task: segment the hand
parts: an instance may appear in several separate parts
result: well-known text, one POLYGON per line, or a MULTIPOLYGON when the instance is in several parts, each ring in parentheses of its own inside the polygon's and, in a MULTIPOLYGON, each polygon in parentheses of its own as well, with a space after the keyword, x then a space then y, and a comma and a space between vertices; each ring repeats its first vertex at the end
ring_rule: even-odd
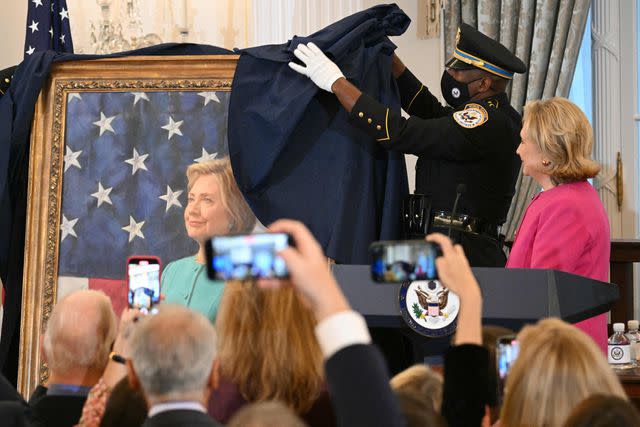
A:
POLYGON ((480 288, 472 272, 471 268, 462 248, 459 244, 453 245, 452 241, 444 235, 439 233, 427 235, 426 240, 440 245, 443 255, 437 258, 435 262, 439 277, 443 285, 458 295, 462 298, 468 295, 480 295, 480 288))
POLYGON ((482 345, 482 298, 479 286, 473 274, 463 249, 460 245, 453 245, 450 239, 442 234, 434 233, 426 237, 427 241, 440 244, 443 255, 436 259, 436 268, 440 279, 443 285, 458 295, 460 299, 460 309, 458 313, 457 331, 454 340, 454 345, 469 344, 482 345))
POLYGON ((320 321, 333 314, 350 309, 349 305, 331 272, 328 266, 328 262, 319 244, 307 228, 301 222, 290 220, 280 220, 268 227, 271 232, 287 233, 292 236, 296 246, 284 249, 279 254, 284 260, 289 270, 290 276, 290 281, 269 280, 263 279, 258 281, 258 285, 262 288, 276 288, 293 285, 305 302, 315 314, 317 320, 320 321))
POLYGON ((135 322, 145 315, 138 309, 126 307, 121 314, 117 335, 113 347, 113 351, 125 357, 129 357, 129 349, 128 340, 135 322))
POLYGON ((300 65, 293 62, 289 62, 289 66, 295 71, 308 77, 319 87, 324 90, 331 92, 333 83, 340 78, 344 78, 343 74, 337 65, 329 59, 326 56, 314 43, 311 42, 306 45, 300 43, 294 51, 294 55, 303 62, 306 67, 300 65))

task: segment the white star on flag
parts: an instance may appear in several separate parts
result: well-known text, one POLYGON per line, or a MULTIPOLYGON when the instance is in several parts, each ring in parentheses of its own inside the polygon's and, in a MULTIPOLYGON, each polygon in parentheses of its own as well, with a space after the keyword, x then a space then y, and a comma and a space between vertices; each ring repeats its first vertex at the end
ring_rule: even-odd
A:
POLYGON ((53 36, 53 27, 50 27, 50 28, 49 32, 52 39, 53 36))
POLYGON ((61 43, 64 44, 65 42, 65 36, 63 33, 60 37, 61 43))
POLYGON ((116 115, 109 117, 105 116, 103 112, 100 112, 100 120, 93 122, 93 124, 100 127, 100 134, 98 135, 102 136, 105 131, 109 131, 115 134, 115 132, 111 125, 111 122, 115 119, 116 115))
POLYGON ((109 196, 110 192, 111 192, 113 187, 108 188, 104 189, 101 183, 102 182, 98 182, 99 188, 98 186, 98 191, 92 194, 91 195, 91 196, 96 198, 97 200, 97 207, 100 207, 102 203, 107 203, 112 205, 112 202, 109 196))
POLYGON ((32 32, 32 35, 35 31, 39 31, 38 27, 39 23, 40 22, 35 22, 33 19, 31 25, 28 26, 28 28, 30 28, 32 32))
POLYGON ((64 157, 64 172, 66 172, 71 166, 75 166, 82 169, 80 164, 78 158, 82 152, 81 150, 75 152, 71 150, 69 146, 66 146, 66 151, 64 157))
POLYGON ((27 51, 24 52, 28 54, 28 55, 32 55, 34 53, 35 49, 36 48, 33 48, 30 44, 29 47, 27 51))
POLYGON ((173 191, 167 184, 167 191, 165 195, 158 197, 166 202, 166 206, 165 213, 169 210, 171 206, 175 206, 182 207, 182 206, 178 198, 183 192, 183 190, 173 191))
POLYGON ((75 92, 73 93, 69 93, 67 100, 68 104, 69 103, 74 99, 82 100, 80 93, 75 92))
POLYGON ((121 228, 129 233, 129 237, 128 241, 131 242, 135 237, 139 237, 144 239, 144 235, 141 230, 145 222, 146 221, 136 222, 132 216, 130 216, 130 222, 128 226, 127 225, 121 228))
POLYGON ((194 162, 199 163, 214 159, 216 158, 218 153, 216 152, 209 154, 203 147, 202 149, 202 153, 201 157, 194 159, 194 162))
POLYGON ((132 165, 132 176, 139 170, 148 170, 144 162, 148 156, 147 154, 140 155, 134 147, 132 158, 125 160, 125 163, 132 165))
POLYGON ((43 6, 42 1, 43 0, 32 0, 32 3, 34 3, 36 9, 39 6, 43 6))
POLYGON ((77 238, 77 236, 73 228, 78 220, 78 218, 73 219, 69 220, 64 216, 66 215, 62 215, 62 224, 60 225, 60 229, 62 233, 61 238, 61 242, 68 236, 66 235, 71 235, 77 238))
POLYGON ((183 123, 183 121, 182 120, 177 122, 176 123, 170 115, 169 119, 169 123, 161 128, 167 130, 168 130, 168 140, 170 140, 173 135, 176 134, 182 136, 183 136, 182 132, 180 131, 180 127, 183 123))
MULTIPOLYGON (((67 19, 69 19, 68 12, 69 11, 64 8, 62 8, 61 12, 59 12, 60 17, 61 15, 61 21, 64 21, 65 17, 67 19)), ((53 3, 52 4, 53 6, 53 3)))
POLYGON ((204 100, 204 106, 206 106, 210 101, 214 101, 218 103, 220 103, 219 99, 216 94, 215 92, 201 92, 197 94, 205 99, 204 100))
POLYGON ((136 105, 138 101, 142 99, 143 100, 149 101, 149 99, 146 93, 144 92, 131 92, 131 94, 135 96, 133 105, 136 105))

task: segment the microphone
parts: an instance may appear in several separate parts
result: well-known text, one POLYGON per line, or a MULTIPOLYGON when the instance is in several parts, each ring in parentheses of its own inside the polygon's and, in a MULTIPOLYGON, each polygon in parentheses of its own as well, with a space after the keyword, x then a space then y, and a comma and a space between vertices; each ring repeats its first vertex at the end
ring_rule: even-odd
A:
POLYGON ((466 185, 463 183, 461 183, 457 185, 456 192, 456 196, 451 214, 448 230, 448 235, 449 239, 451 236, 451 234, 454 216, 455 216, 458 204, 460 197, 464 194, 466 190, 466 185))

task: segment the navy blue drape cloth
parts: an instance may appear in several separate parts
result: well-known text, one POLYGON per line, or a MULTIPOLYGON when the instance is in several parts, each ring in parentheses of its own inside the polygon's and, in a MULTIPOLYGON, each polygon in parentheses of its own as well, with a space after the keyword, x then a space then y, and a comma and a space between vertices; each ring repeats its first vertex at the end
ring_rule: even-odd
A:
POLYGON ((28 173, 29 146, 31 127, 37 97, 49 74, 53 62, 139 55, 183 55, 206 54, 232 54, 232 51, 212 46, 188 44, 164 44, 134 51, 124 52, 105 56, 64 54, 51 51, 36 52, 24 60, 16 70, 10 88, 0 100, 0 276, 5 288, 5 299, 0 346, 0 365, 8 378, 15 384, 19 338, 17 333, 19 326, 22 289, 22 281, 28 173))
POLYGON ((391 56, 396 46, 386 37, 403 34, 411 20, 395 5, 375 6, 346 18, 308 37, 294 37, 288 44, 266 46, 242 50, 234 79, 229 109, 228 130, 229 153, 237 182, 258 219, 265 224, 284 217, 297 219, 305 223, 319 241, 328 256, 341 263, 368 263, 368 246, 373 240, 398 238, 400 234, 400 216, 402 199, 408 194, 408 187, 404 155, 379 148, 376 142, 349 123, 347 114, 333 94, 320 90, 307 78, 291 70, 287 64, 295 59, 293 52, 299 43, 313 42, 337 63, 347 78, 362 90, 394 109, 400 109, 398 90, 391 72, 391 56))

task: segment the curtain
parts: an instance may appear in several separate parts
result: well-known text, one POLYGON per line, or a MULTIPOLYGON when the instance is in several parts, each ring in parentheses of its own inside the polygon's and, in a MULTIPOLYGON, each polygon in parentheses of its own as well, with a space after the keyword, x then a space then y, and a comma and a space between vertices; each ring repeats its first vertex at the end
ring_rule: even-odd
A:
MULTIPOLYGON (((526 74, 516 74, 508 90, 513 107, 522 113, 524 104, 529 100, 549 98, 556 96, 567 97, 570 89, 590 6, 591 0, 445 0, 444 5, 444 39, 446 57, 454 50, 456 30, 462 21, 475 27, 487 35, 499 41, 518 56, 529 67, 526 74)), ((508 240, 512 239, 532 196, 541 189, 530 177, 525 177, 520 173, 516 186, 515 194, 503 230, 508 240)))

